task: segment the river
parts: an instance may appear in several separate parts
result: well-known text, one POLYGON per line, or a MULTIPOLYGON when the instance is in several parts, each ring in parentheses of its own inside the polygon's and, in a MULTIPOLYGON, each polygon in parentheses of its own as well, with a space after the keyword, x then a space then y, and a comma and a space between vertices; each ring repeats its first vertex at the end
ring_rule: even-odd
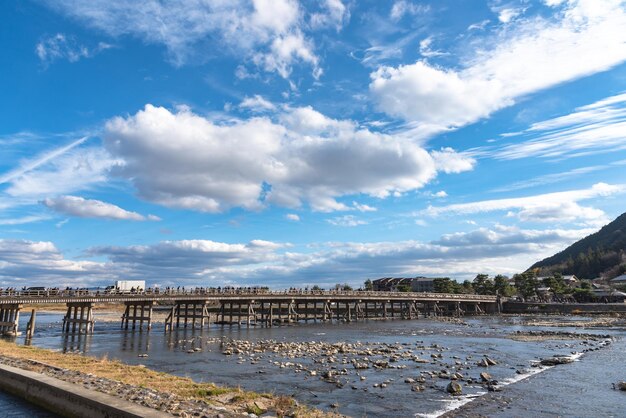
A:
MULTIPOLYGON (((118 359, 129 364, 143 364, 155 370, 255 391, 292 395, 302 403, 330 411, 332 403, 338 412, 355 417, 435 417, 467 403, 454 413, 459 416, 544 417, 563 416, 626 417, 626 393, 611 390, 612 383, 625 379, 626 330, 622 328, 537 327, 527 324, 528 317, 469 317, 458 323, 425 319, 374 321, 345 324, 298 324, 269 328, 217 327, 201 330, 181 329, 165 334, 162 324, 155 324, 151 332, 122 331, 116 323, 97 322, 94 335, 66 336, 61 333, 62 315, 38 313, 36 333, 31 344, 41 347, 118 359), (223 355, 223 339, 256 342, 307 342, 359 344, 362 349, 392 347, 396 353, 411 352, 412 356, 402 356, 389 364, 389 368, 357 370, 338 353, 334 364, 320 364, 313 360, 324 357, 322 352, 308 358, 291 357, 284 352, 266 352, 249 355, 223 355), (534 331, 553 330, 613 335, 614 341, 606 347, 583 354, 576 354, 574 363, 547 368, 530 367, 539 358, 580 353, 590 346, 581 340, 514 341, 507 336, 518 331, 534 331), (464 396, 454 397, 444 392, 449 379, 427 377, 423 391, 413 391, 405 379, 419 379, 426 372, 438 373, 444 370, 457 371, 478 381, 480 372, 488 371, 502 392, 488 393, 483 385, 463 383, 464 396), (321 378, 322 373, 334 366, 339 373, 339 384, 328 382, 321 378), (497 361, 496 365, 484 369, 475 364, 486 356, 497 361), (309 370, 317 370, 315 377, 309 370), (416 356, 424 362, 415 362, 416 356)), ((551 316, 545 320, 570 321, 574 319, 551 316)), ((24 337, 19 337, 16 342, 24 344, 24 337)), ((587 318, 573 318, 583 322, 587 318)))

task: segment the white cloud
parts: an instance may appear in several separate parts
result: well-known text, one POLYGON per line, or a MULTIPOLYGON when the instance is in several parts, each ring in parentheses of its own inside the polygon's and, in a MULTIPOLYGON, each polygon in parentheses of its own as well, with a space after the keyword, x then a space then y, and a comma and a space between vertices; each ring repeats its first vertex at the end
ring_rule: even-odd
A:
POLYGON ((291 221, 298 222, 301 220, 299 216, 299 215, 291 213, 287 214, 285 216, 286 219, 291 221))
POLYGON ((515 19, 524 12, 524 9, 518 8, 503 8, 498 11, 497 10, 498 15, 498 19, 501 23, 505 23, 505 24, 509 23, 515 19))
POLYGON ((472 170, 476 162, 471 156, 455 152, 451 147, 445 147, 438 151, 431 151, 431 155, 435 162, 438 169, 446 173, 458 173, 472 170))
POLYGON ((323 12, 312 13, 310 20, 311 26, 315 28, 334 27, 337 31, 341 30, 350 18, 350 11, 341 0, 324 0, 322 3, 323 12))
POLYGON ((390 11, 390 19, 397 21, 401 19, 406 15, 416 15, 425 13, 431 10, 429 6, 420 5, 404 0, 395 1, 390 11))
POLYGON ((89 58, 104 50, 111 48, 111 45, 101 41, 96 47, 91 48, 84 45, 80 45, 73 37, 58 32, 56 35, 41 40, 36 46, 35 51, 42 63, 46 66, 60 59, 65 59, 72 63, 78 61, 83 58, 89 58))
POLYGON ((601 210, 590 207, 583 207, 574 202, 552 202, 539 206, 531 206, 520 210, 517 215, 521 221, 558 222, 572 222, 581 219, 596 225, 602 225, 608 222, 606 214, 601 210))
POLYGON ((0 225, 18 225, 30 223, 37 222, 50 219, 50 216, 44 215, 29 215, 16 218, 0 218, 0 225))
POLYGON ((84 285, 96 283, 106 283, 105 280, 111 280, 122 272, 109 270, 104 263, 88 261, 74 261, 65 259, 63 255, 52 242, 38 242, 22 240, 14 240, 0 239, 0 287, 28 285, 40 285, 66 287, 84 285))
POLYGON ((448 197, 448 193, 443 190, 433 193, 432 192, 428 194, 429 196, 439 198, 443 198, 448 197))
POLYGON ((248 109, 252 111, 260 113, 266 111, 275 110, 275 105, 261 96, 259 95, 255 95, 252 97, 245 97, 239 105, 239 108, 244 109, 248 109))
POLYGON ((460 69, 439 67, 423 61, 397 67, 383 66, 371 74, 370 90, 380 109, 392 116, 400 117, 413 123, 417 132, 426 135, 472 123, 514 103, 520 97, 554 85, 609 69, 626 60, 626 12, 621 1, 572 0, 557 10, 551 19, 538 16, 515 20, 480 42, 480 47, 471 46, 466 49, 468 58, 460 64, 460 69))
POLYGON ((521 244, 527 243, 534 244, 575 241, 583 236, 593 233, 595 229, 567 230, 558 229, 536 230, 524 230, 517 227, 504 226, 498 224, 493 229, 481 228, 468 232, 462 232, 445 234, 438 240, 432 243, 446 247, 459 247, 461 246, 521 244))
POLYGON ((154 221, 161 220, 153 215, 144 216, 138 213, 125 210, 115 205, 97 200, 90 199, 74 196, 60 196, 55 198, 48 198, 42 201, 43 205, 57 212, 67 215, 85 218, 98 218, 124 220, 143 221, 149 220, 154 221))
POLYGON ((624 133, 626 129, 626 92, 618 95, 605 98, 589 105, 580 107, 570 114, 532 124, 527 130, 520 132, 515 143, 506 144, 498 148, 477 150, 478 155, 482 154, 506 160, 532 157, 551 158, 564 158, 616 151, 626 149, 626 137, 624 133))
POLYGON ((511 212, 508 216, 515 216, 524 221, 551 222, 571 222, 577 220, 581 220, 587 224, 595 226, 607 222, 606 216, 603 211, 593 208, 580 206, 577 202, 601 197, 606 197, 624 192, 626 188, 622 185, 611 185, 603 183, 596 183, 591 188, 523 197, 480 201, 442 206, 431 206, 420 213, 435 216, 446 214, 467 214, 497 211, 517 210, 517 212, 511 212))
POLYGON ((465 168, 445 161, 462 159, 450 150, 437 154, 437 162, 422 148, 410 140, 370 131, 359 127, 352 121, 331 119, 310 108, 286 109, 277 115, 278 123, 267 117, 258 117, 221 124, 183 109, 174 114, 167 109, 146 105, 145 109, 133 116, 115 118, 107 123, 104 136, 105 146, 112 155, 124 161, 113 172, 131 181, 136 187, 140 197, 163 205, 209 212, 220 212, 236 206, 256 211, 269 203, 285 207, 297 207, 306 202, 316 211, 350 210, 349 206, 335 199, 344 196, 362 194, 383 198, 394 193, 418 189, 435 177, 439 164, 445 172, 456 172, 465 168), (266 193, 264 183, 271 189, 266 193))
POLYGON ((83 137, 74 141, 67 145, 44 153, 32 159, 21 162, 18 167, 0 176, 0 184, 10 182, 37 168, 62 155, 74 148, 84 143, 89 137, 83 137))
POLYGON ((4 192, 10 199, 8 203, 0 201, 0 208, 4 204, 8 205, 31 204, 51 195, 65 194, 87 189, 95 185, 106 181, 108 170, 119 163, 119 160, 112 159, 110 155, 101 148, 91 147, 73 149, 62 154, 58 152, 49 153, 30 162, 25 163, 5 176, 10 185, 4 192), (55 154, 54 158, 50 158, 51 154, 55 154))
POLYGON ((486 26, 490 23, 490 19, 486 19, 482 21, 477 23, 471 24, 469 27, 468 25, 468 30, 484 30, 486 26))
POLYGON ((377 211, 377 208, 365 204, 361 204, 357 202, 353 202, 353 208, 361 212, 373 212, 377 211))
MULTIPOLYGON (((298 63, 305 63, 313 66, 314 74, 319 74, 318 59, 313 50, 313 42, 303 35, 305 12, 296 0, 235 0, 224 2, 209 2, 198 0, 183 2, 164 2, 156 0, 139 0, 130 2, 122 0, 97 0, 86 2, 75 0, 48 1, 49 6, 87 25, 114 37, 131 35, 151 44, 160 44, 166 47, 171 61, 176 65, 181 65, 193 58, 202 57, 209 42, 246 60, 251 60, 267 71, 275 71, 285 78, 290 74, 292 66, 298 63)), ((328 22, 336 18, 339 10, 338 1, 328 1, 328 22)))
POLYGON ((346 227, 354 227, 362 225, 366 225, 368 222, 357 218, 352 215, 344 215, 346 216, 334 217, 336 218, 327 219, 328 223, 335 226, 346 227))
POLYGON ((421 55, 427 58, 430 58, 439 56, 448 55, 448 53, 432 49, 433 37, 431 36, 420 41, 419 46, 419 51, 421 55))
POLYGON ((14 286, 18 283, 58 286, 103 285, 120 278, 150 278, 148 284, 222 286, 226 283, 238 285, 262 284, 280 288, 316 283, 325 286, 346 282, 360 286, 366 277, 382 277, 390 275, 442 275, 460 279, 474 277, 477 273, 510 274, 523 271, 536 261, 556 252, 593 231, 589 229, 569 230, 553 229, 543 230, 527 230, 498 225, 492 229, 480 229, 463 233, 443 235, 440 240, 431 242, 410 241, 358 243, 328 243, 315 245, 316 252, 285 251, 290 246, 280 243, 258 240, 247 243, 232 244, 203 240, 164 241, 150 245, 97 247, 89 250, 84 256, 105 257, 105 262, 67 260, 52 243, 0 239, 0 286, 14 286))

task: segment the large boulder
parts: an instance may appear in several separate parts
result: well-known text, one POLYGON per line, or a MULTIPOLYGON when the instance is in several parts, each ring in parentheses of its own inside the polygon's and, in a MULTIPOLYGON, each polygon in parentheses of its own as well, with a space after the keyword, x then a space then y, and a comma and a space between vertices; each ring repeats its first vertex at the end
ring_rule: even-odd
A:
POLYGON ((622 381, 615 384, 615 388, 618 390, 622 391, 626 391, 626 381, 622 381))
POLYGON ((457 396, 462 394, 462 387, 459 383, 455 381, 451 381, 446 387, 446 391, 451 394, 457 396))
POLYGON ((564 364, 572 363, 573 359, 569 357, 551 357, 553 358, 542 359, 540 362, 541 365, 548 366, 554 366, 564 364))

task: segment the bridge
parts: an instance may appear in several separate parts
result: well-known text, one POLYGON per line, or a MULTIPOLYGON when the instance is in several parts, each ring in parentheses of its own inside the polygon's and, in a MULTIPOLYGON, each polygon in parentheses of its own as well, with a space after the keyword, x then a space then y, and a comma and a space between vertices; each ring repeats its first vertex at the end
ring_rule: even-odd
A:
MULTIPOLYGON (((473 315, 500 312, 500 303, 496 296, 463 294, 363 291, 322 291, 294 290, 286 291, 240 290, 220 291, 201 288, 182 291, 173 288, 167 291, 151 290, 134 293, 109 293, 98 291, 76 290, 6 290, 0 293, 0 334, 19 335, 19 314, 27 305, 65 304, 67 309, 63 321, 63 333, 92 333, 95 323, 93 309, 96 304, 124 304, 125 310, 121 317, 122 329, 151 329, 154 309, 165 309, 168 313, 165 322, 165 331, 181 327, 204 327, 210 324, 246 326, 257 325, 272 326, 285 323, 316 321, 337 321, 350 322, 371 319, 415 319, 422 317, 446 315, 451 316, 473 315)), ((35 325, 36 310, 32 309, 31 316, 26 328, 27 337, 32 337, 35 325)))

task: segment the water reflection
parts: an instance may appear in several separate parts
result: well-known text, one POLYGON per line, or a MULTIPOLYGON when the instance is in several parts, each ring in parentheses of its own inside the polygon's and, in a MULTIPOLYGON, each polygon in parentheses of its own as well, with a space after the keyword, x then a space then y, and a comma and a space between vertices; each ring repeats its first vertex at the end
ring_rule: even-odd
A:
POLYGON ((150 349, 150 332, 139 332, 124 330, 120 337, 121 347, 121 351, 125 351, 147 353, 150 349))
POLYGON ((62 353, 88 353, 91 345, 92 338, 92 334, 79 333, 64 334, 62 340, 62 353))

